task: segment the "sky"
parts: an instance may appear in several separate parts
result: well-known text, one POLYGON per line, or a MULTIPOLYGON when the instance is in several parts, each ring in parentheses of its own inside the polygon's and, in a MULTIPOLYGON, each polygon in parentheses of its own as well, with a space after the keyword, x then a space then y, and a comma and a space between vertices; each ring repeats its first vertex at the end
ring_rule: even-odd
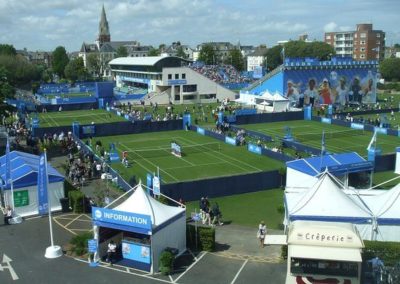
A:
POLYGON ((268 48, 276 45, 279 40, 297 39, 300 34, 307 33, 310 40, 323 40, 324 32, 331 31, 354 31, 357 23, 373 23, 374 29, 386 31, 386 45, 400 43, 400 26, 398 22, 400 18, 400 0, 250 0, 129 0, 125 1, 107 0, 100 1, 94 0, 0 0, 0 44, 11 44, 17 49, 26 48, 31 51, 52 51, 58 46, 64 46, 68 52, 79 51, 83 42, 93 43, 97 37, 102 5, 104 4, 109 24, 112 41, 138 41, 143 45, 152 45, 157 48, 161 43, 168 44, 177 41, 194 47, 203 42, 228 41, 235 44, 239 42, 243 45, 253 45, 266 44, 268 48))

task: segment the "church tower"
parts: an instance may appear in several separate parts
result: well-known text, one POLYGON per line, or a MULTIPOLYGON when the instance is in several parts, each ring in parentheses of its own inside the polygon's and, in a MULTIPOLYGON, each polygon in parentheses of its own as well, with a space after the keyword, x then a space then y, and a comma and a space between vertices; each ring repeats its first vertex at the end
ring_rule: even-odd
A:
POLYGON ((112 41, 111 40, 111 39, 108 22, 106 16, 104 5, 102 7, 101 18, 99 24, 99 33, 97 41, 100 48, 103 43, 112 41))

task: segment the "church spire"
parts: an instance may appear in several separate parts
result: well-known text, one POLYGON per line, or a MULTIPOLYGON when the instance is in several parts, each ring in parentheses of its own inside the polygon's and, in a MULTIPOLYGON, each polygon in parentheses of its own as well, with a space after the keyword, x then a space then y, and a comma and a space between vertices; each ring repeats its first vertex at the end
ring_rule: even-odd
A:
POLYGON ((103 4, 102 8, 101 17, 99 25, 99 32, 98 41, 100 45, 105 42, 110 42, 111 40, 110 34, 109 27, 105 11, 104 4, 103 4))

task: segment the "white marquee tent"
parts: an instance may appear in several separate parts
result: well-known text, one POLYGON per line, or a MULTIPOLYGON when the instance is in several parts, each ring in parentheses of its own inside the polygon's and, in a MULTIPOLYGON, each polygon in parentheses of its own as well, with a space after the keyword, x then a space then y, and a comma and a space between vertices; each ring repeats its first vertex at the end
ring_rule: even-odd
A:
POLYGON ((299 220, 308 220, 330 222, 345 222, 354 224, 360 233, 361 237, 365 240, 392 241, 400 241, 400 184, 390 190, 363 190, 345 189, 339 180, 329 173, 325 171, 314 185, 307 189, 302 188, 300 189, 290 188, 285 190, 284 203, 285 201, 285 217, 284 224, 286 228, 292 221, 299 220))

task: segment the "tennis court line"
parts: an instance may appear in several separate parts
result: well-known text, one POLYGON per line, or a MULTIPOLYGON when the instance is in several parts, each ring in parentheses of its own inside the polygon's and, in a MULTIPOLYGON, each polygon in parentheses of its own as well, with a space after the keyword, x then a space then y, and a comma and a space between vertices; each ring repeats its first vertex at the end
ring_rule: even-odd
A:
MULTIPOLYGON (((245 165, 257 170, 258 171, 262 171, 262 170, 249 164, 242 161, 236 159, 220 152, 217 153, 220 155, 225 156, 225 158, 230 159, 242 164, 243 165, 245 165)), ((215 156, 216 157, 219 159, 223 160, 230 164, 242 169, 246 171, 248 171, 248 169, 242 167, 227 160, 221 159, 221 157, 217 156, 215 156)), ((195 142, 191 140, 183 137, 180 138, 187 141, 188 141, 192 143, 195 142)), ((206 154, 210 154, 211 153, 205 152, 206 154)), ((212 151, 215 152, 217 151, 212 151)), ((213 158, 214 156, 213 154, 213 158)))
POLYGON ((53 127, 51 126, 53 125, 50 120, 47 119, 45 114, 43 113, 39 119, 39 126, 40 124, 40 120, 43 119, 43 121, 46 125, 47 123, 49 127, 53 127))
MULTIPOLYGON (((173 180, 178 181, 179 181, 178 179, 161 168, 159 168, 160 170, 161 171, 165 173, 166 175, 170 176, 173 180)), ((153 163, 147 159, 142 156, 138 154, 141 158, 150 164, 157 168, 158 166, 153 163)), ((128 150, 134 152, 134 150, 128 147, 122 143, 119 144, 128 150)), ((150 172, 152 172, 151 170, 150 172)))
POLYGON ((52 121, 54 122, 55 126, 60 126, 52 116, 48 113, 47 114, 52 121))
MULTIPOLYGON (((193 165, 193 167, 197 167, 214 165, 221 164, 226 164, 226 162, 222 161, 221 162, 209 163, 205 163, 201 164, 193 165)), ((181 169, 188 168, 187 166, 183 167, 181 166, 179 167, 173 167, 163 168, 169 170, 181 169)))
MULTIPOLYGON (((194 164, 184 158, 183 157, 182 155, 180 158, 180 160, 181 160, 187 163, 192 166, 198 166, 194 164)), ((165 149, 161 148, 163 147, 157 147, 162 150, 163 150, 169 154, 170 155, 171 153, 165 149)))

